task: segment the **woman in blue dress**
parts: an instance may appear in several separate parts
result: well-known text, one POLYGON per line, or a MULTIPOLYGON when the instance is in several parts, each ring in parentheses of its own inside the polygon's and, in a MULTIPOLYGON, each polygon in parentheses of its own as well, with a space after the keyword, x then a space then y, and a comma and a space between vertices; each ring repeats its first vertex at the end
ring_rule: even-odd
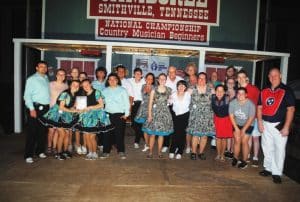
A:
POLYGON ((158 157, 163 159, 163 155, 161 153, 164 137, 169 135, 173 133, 173 123, 171 114, 168 106, 169 104, 172 89, 166 86, 167 75, 163 73, 161 73, 158 78, 159 85, 152 90, 150 94, 148 109, 148 116, 147 120, 142 129, 146 133, 149 135, 149 144, 150 148, 148 158, 153 158, 153 149, 155 141, 155 136, 158 136, 158 157))
POLYGON ((198 75, 198 79, 197 84, 192 90, 191 95, 190 114, 188 126, 186 130, 188 134, 192 134, 192 148, 191 159, 196 161, 197 157, 197 153, 199 159, 204 160, 206 159, 204 152, 206 145, 208 136, 215 136, 215 126, 213 120, 213 112, 211 104, 211 98, 214 93, 214 89, 211 88, 207 83, 207 74, 201 71, 198 75), (199 143, 199 152, 197 152, 197 146, 199 143))
POLYGON ((71 155, 68 151, 69 134, 69 129, 73 127, 73 126, 77 121, 77 111, 74 107, 75 100, 76 94, 79 90, 80 82, 77 80, 72 80, 70 83, 70 87, 59 95, 56 102, 43 117, 41 120, 44 124, 50 127, 57 128, 58 133, 57 150, 57 154, 55 154, 55 157, 60 160, 64 160, 67 158, 71 157, 71 155))
MULTIPOLYGON (((142 87, 142 101, 140 106, 134 119, 134 120, 137 124, 138 128, 139 133, 143 133, 142 129, 142 125, 146 122, 148 115, 148 111, 149 97, 151 92, 154 88, 155 81, 155 77, 153 73, 148 73, 145 77, 146 85, 145 83, 142 87)), ((144 138, 145 142, 144 149, 141 151, 146 152, 148 149, 149 151, 149 137, 147 133, 144 133, 144 138)))
POLYGON ((96 136, 97 133, 101 132, 103 133, 108 132, 113 129, 107 114, 103 109, 104 106, 103 97, 100 91, 96 90, 92 87, 90 79, 85 79, 80 83, 83 89, 86 97, 86 107, 81 110, 76 128, 83 133, 86 139, 87 143, 87 147, 89 152, 86 157, 87 160, 94 160, 98 158, 98 155, 96 151, 97 147, 96 136))

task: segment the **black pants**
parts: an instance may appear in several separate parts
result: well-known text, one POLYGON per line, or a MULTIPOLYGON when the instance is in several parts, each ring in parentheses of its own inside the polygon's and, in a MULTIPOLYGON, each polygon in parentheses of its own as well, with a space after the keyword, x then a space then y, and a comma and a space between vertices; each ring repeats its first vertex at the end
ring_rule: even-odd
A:
POLYGON ((131 114, 132 128, 134 129, 135 133, 135 141, 133 142, 138 143, 139 143, 141 138, 142 136, 143 138, 143 133, 141 129, 142 128, 142 124, 136 123, 134 120, 134 119, 141 104, 141 101, 134 101, 134 104, 132 108, 131 114))
POLYGON ((43 105, 35 104, 35 109, 37 113, 37 118, 32 118, 29 114, 28 121, 28 128, 26 134, 25 147, 25 151, 24 158, 33 157, 34 153, 35 154, 39 155, 40 153, 44 153, 45 151, 47 136, 46 137, 47 131, 47 127, 44 126, 38 119, 49 110, 49 105, 43 105))
POLYGON ((120 118, 125 114, 123 113, 116 113, 112 114, 109 114, 111 124, 116 128, 110 132, 106 133, 103 134, 103 152, 106 153, 110 153, 112 144, 115 143, 116 143, 117 151, 120 152, 125 152, 125 145, 124 141, 125 133, 126 121, 120 118))
POLYGON ((172 141, 170 151, 170 153, 175 153, 176 149, 178 149, 177 152, 179 154, 183 154, 184 146, 185 148, 186 136, 186 129, 188 124, 189 116, 189 112, 188 112, 181 115, 175 116, 174 119, 174 133, 172 137, 172 141))
MULTIPOLYGON (((163 148, 164 147, 168 147, 170 146, 170 142, 172 137, 174 133, 173 133, 168 136, 164 136, 163 148)), ((173 105, 169 106, 169 109, 172 117, 173 123, 173 129, 175 125, 174 118, 176 116, 173 110, 172 111, 172 106, 173 105)))
POLYGON ((103 144, 103 134, 104 133, 100 132, 96 134, 97 136, 97 146, 102 146, 103 144))

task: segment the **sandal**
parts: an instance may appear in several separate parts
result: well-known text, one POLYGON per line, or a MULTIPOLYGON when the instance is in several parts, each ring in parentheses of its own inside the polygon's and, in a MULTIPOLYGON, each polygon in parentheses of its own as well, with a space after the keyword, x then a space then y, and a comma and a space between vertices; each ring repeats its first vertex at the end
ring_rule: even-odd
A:
POLYGON ((158 157, 159 159, 160 157, 160 159, 164 157, 163 154, 159 154, 158 157))
POLYGON ((51 154, 52 152, 52 147, 48 147, 47 150, 47 154, 51 154))
POLYGON ((147 157, 147 159, 152 159, 153 158, 153 154, 148 154, 147 157))

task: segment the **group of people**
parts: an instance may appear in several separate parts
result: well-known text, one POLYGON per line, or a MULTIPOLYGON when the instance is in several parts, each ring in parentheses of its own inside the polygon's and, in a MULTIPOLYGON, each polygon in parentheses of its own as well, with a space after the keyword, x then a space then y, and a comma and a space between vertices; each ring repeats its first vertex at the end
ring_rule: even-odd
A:
POLYGON ((282 83, 280 70, 276 68, 270 68, 268 76, 270 85, 260 91, 256 86, 251 84, 246 71, 242 70, 238 71, 231 65, 226 70, 226 77, 225 81, 219 81, 217 72, 213 72, 210 77, 204 72, 199 73, 194 63, 187 64, 184 77, 176 76, 176 66, 169 66, 167 74, 162 73, 157 76, 150 72, 143 77, 143 71, 139 68, 135 68, 133 72, 133 78, 126 79, 126 67, 122 65, 117 65, 114 72, 107 75, 106 69, 102 67, 97 68, 95 74, 96 80, 91 82, 84 71, 80 73, 78 68, 71 68, 71 78, 66 85, 66 71, 58 68, 56 75, 56 80, 49 83, 47 76, 47 62, 39 61, 36 66, 36 73, 27 79, 24 95, 25 103, 29 111, 27 136, 24 156, 27 163, 33 163, 33 155, 37 154, 40 158, 46 158, 46 135, 48 127, 48 153, 54 153, 56 159, 63 160, 73 157, 69 147, 72 146, 72 135, 75 134, 75 149, 78 154, 86 154, 86 159, 93 160, 98 158, 97 146, 101 149, 100 158, 104 159, 109 157, 112 147, 115 147, 121 159, 126 159, 125 146, 125 134, 126 122, 130 122, 135 132, 134 148, 139 149, 141 138, 145 143, 142 152, 147 152, 147 158, 154 158, 154 146, 157 139, 157 158, 164 158, 163 153, 169 151, 168 158, 173 159, 181 159, 184 151, 189 154, 191 160, 206 160, 205 150, 208 140, 216 140, 217 153, 215 160, 222 162, 227 158, 232 159, 231 166, 237 166, 242 169, 247 168, 252 153, 253 155, 251 166, 258 167, 259 148, 261 144, 264 155, 263 170, 259 174, 263 176, 272 175, 274 183, 281 183, 287 138, 295 110, 295 99, 292 91, 282 83))

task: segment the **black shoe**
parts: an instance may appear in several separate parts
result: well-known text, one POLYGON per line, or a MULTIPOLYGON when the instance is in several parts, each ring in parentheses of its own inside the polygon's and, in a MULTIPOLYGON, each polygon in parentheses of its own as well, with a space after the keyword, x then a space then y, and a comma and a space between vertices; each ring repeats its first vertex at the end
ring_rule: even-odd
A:
POLYGON ((263 170, 259 172, 259 175, 266 177, 271 175, 272 173, 271 172, 266 170, 263 170))
POLYGON ((66 157, 62 154, 64 153, 58 153, 55 157, 56 159, 61 160, 66 160, 66 157))
POLYGON ((204 153, 200 153, 202 154, 198 154, 198 158, 202 160, 206 160, 206 157, 204 153))
POLYGON ((64 151, 63 154, 66 158, 72 158, 72 154, 68 151, 64 151))
POLYGON ((233 157, 232 161, 232 165, 233 167, 237 165, 238 161, 237 159, 233 157))
POLYGON ((278 175, 272 175, 273 181, 275 184, 281 184, 282 182, 281 177, 278 175))
POLYGON ((191 160, 197 160, 197 157, 195 153, 191 153, 191 157, 190 155, 191 160))
POLYGON ((230 159, 234 158, 233 157, 233 153, 228 151, 227 150, 224 154, 225 158, 230 159))
POLYGON ((242 160, 238 165, 238 168, 243 169, 247 168, 248 165, 247 162, 246 162, 242 160))

